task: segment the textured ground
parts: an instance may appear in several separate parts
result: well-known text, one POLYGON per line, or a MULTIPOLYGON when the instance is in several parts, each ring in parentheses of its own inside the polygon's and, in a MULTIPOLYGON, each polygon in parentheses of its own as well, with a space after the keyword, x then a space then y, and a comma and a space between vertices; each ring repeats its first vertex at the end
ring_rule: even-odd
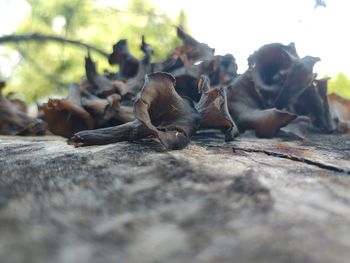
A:
POLYGON ((147 263, 204 262, 212 263, 231 262, 333 262, 349 262, 350 252, 350 136, 319 136, 303 141, 262 140, 247 136, 240 137, 237 141, 227 144, 213 134, 206 134, 212 136, 210 140, 204 135, 198 136, 187 149, 179 151, 163 152, 156 142, 121 143, 96 147, 74 148, 58 137, 0 137, 0 262, 100 263, 105 262, 147 263))

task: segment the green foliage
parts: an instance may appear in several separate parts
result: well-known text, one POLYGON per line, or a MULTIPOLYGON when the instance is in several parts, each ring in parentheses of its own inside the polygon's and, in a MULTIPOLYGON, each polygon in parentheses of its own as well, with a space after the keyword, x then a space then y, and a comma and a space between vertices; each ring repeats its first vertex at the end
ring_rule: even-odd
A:
POLYGON ((335 78, 330 80, 328 84, 328 93, 335 93, 343 97, 348 98, 350 99, 350 79, 343 73, 339 73, 335 78))
MULTIPOLYGON (((179 44, 174 26, 180 23, 186 23, 186 16, 182 11, 177 19, 171 19, 145 0, 132 0, 126 10, 122 11, 109 7, 100 7, 95 0, 26 0, 31 7, 31 12, 18 28, 16 34, 36 32, 40 33, 58 35, 68 38, 81 40, 83 42, 91 44, 109 53, 112 51, 112 47, 119 39, 126 38, 133 54, 138 57, 142 56, 139 47, 141 43, 141 35, 144 34, 147 42, 153 45, 155 51, 154 60, 163 59, 169 51, 179 44), (61 29, 54 25, 61 21, 61 29)), ((22 58, 13 70, 12 75, 8 83, 8 90, 14 91, 27 102, 31 102, 51 94, 64 94, 69 83, 74 82, 79 82, 84 73, 84 56, 88 53, 85 49, 63 44, 51 43, 38 43, 32 42, 8 46, 8 52, 18 51, 22 58)), ((109 66, 107 60, 99 55, 92 53, 93 59, 97 60, 100 73, 105 69, 116 72, 118 68, 109 66)))

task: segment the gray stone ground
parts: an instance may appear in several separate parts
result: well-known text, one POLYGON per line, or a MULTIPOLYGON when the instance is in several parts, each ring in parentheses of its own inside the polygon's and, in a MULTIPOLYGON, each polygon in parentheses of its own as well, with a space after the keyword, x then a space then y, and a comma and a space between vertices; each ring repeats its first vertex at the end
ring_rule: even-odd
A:
POLYGON ((203 134, 196 137, 189 147, 180 151, 164 152, 157 143, 150 141, 81 148, 74 148, 58 137, 0 137, 0 262, 100 263, 105 262, 147 263, 204 262, 212 263, 231 262, 323 262, 327 263, 350 262, 350 140, 350 136, 319 136, 303 141, 264 140, 244 135, 231 143, 224 143, 221 137, 209 132, 210 140, 203 134))

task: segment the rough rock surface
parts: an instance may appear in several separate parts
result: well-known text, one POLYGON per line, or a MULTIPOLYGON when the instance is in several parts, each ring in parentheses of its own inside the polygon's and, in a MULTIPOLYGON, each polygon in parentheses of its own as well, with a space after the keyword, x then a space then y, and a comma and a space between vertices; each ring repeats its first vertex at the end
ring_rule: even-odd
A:
POLYGON ((231 143, 224 143, 222 138, 210 133, 211 139, 199 134, 187 149, 179 151, 164 152, 157 143, 150 141, 81 148, 72 148, 61 137, 0 137, 0 261, 8 263, 17 262, 85 263, 124 262, 128 263, 223 262, 333 262, 349 262, 350 252, 350 136, 318 136, 302 141, 276 139, 266 140, 243 136, 231 143))

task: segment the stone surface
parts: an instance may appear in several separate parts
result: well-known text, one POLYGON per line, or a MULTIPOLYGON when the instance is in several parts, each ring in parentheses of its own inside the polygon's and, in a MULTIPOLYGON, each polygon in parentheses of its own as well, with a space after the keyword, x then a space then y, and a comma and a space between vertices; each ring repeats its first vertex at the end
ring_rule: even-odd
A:
POLYGON ((258 139, 245 135, 230 143, 224 143, 221 136, 211 133, 197 135, 189 147, 180 151, 164 152, 160 146, 151 140, 131 143, 119 143, 103 146, 75 148, 66 144, 65 140, 59 137, 0 137, 0 261, 8 263, 16 262, 37 263, 46 262, 59 263, 82 262, 86 263, 119 262, 134 263, 219 262, 350 262, 350 135, 318 135, 303 141, 275 139, 271 140, 258 139))

